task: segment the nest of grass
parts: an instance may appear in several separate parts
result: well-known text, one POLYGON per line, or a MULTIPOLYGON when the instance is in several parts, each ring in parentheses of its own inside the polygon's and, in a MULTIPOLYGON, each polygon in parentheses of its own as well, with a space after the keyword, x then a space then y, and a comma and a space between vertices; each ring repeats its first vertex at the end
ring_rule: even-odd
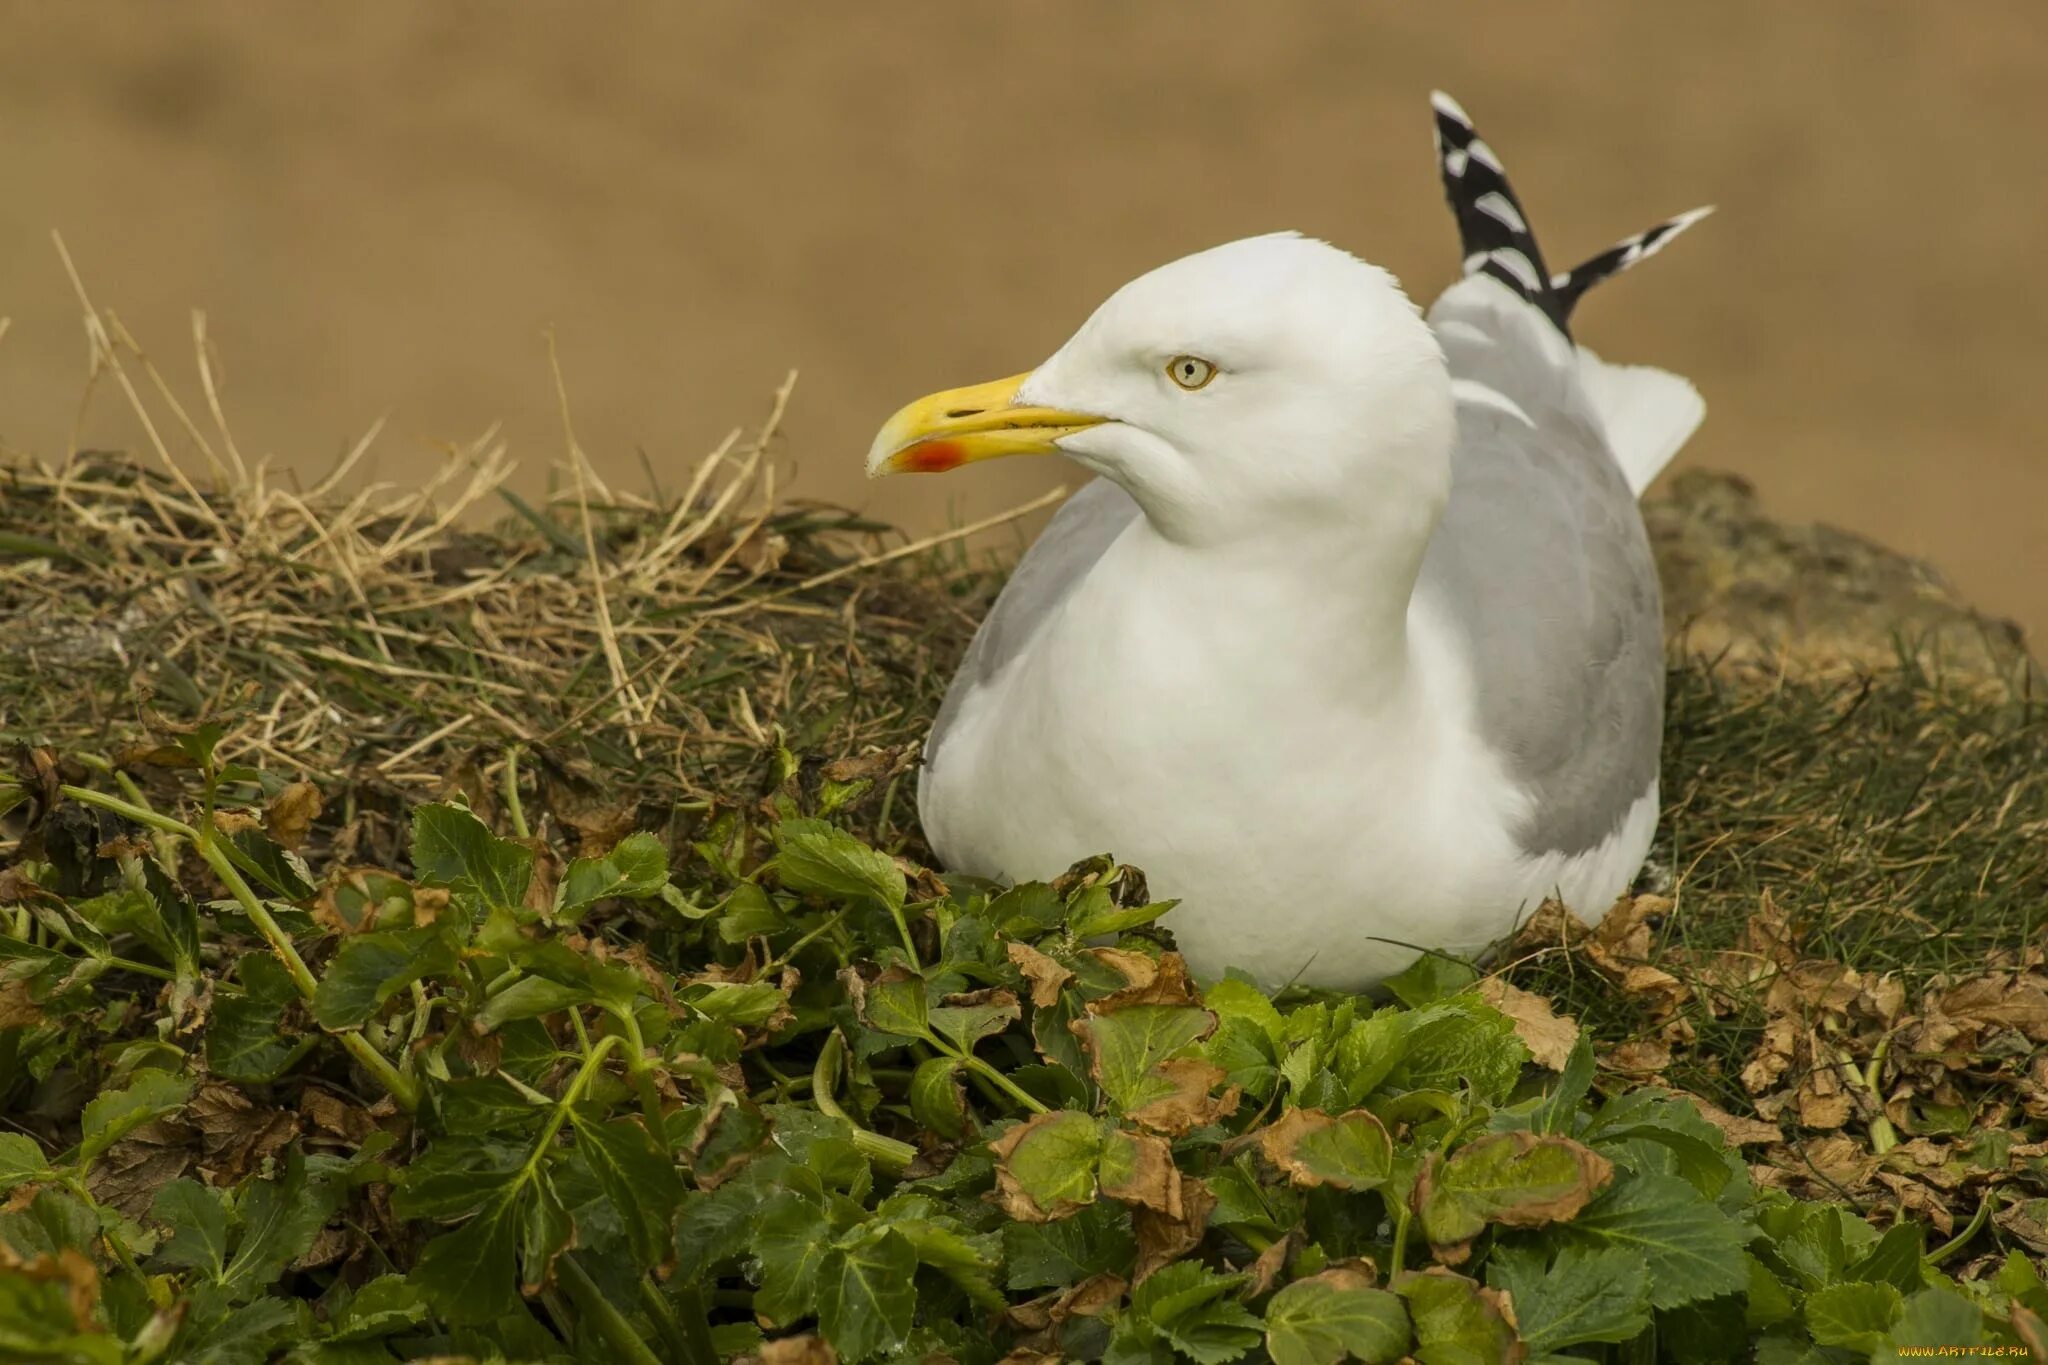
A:
MULTIPOLYGON (((167 729, 233 716, 220 757, 318 782, 329 802, 313 844, 402 864, 404 807, 461 791, 488 822, 501 792, 594 850, 633 828, 689 829, 778 788, 777 752, 802 755, 801 782, 870 784, 848 813, 878 846, 923 859, 911 798, 917 742, 1002 575, 965 553, 965 538, 1049 501, 921 542, 833 508, 777 501, 769 450, 788 387, 759 431, 735 434, 676 488, 632 492, 602 483, 571 438, 557 493, 534 506, 505 486, 510 462, 490 438, 453 452, 424 487, 347 489, 374 430, 313 487, 300 490, 243 461, 227 433, 200 353, 216 433, 205 435, 137 351, 127 358, 157 388, 169 415, 152 420, 102 327, 103 360, 142 418, 157 460, 85 451, 52 466, 9 455, 0 477, 0 733, 149 787, 167 729), (202 484, 172 458, 162 431, 177 431, 213 472, 202 484)), ((1984 1191, 2010 1187, 2001 1217, 2019 1243, 2048 1252, 2048 994, 2048 716, 2031 698, 1989 695, 1906 666, 1845 681, 1756 676, 1682 658, 1671 670, 1658 895, 1631 900, 1592 935, 1551 914, 1526 930, 1498 988, 1527 994, 1532 1042, 1562 1017, 1597 1042, 1614 1084, 1662 1082, 1703 1096, 1727 1115, 1771 1179, 1951 1226, 1991 1211, 1984 1191)))

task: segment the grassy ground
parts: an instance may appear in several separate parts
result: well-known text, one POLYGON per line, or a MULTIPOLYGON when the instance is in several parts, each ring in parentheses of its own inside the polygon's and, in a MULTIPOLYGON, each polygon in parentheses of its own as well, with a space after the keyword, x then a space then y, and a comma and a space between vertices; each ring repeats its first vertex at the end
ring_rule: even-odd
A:
MULTIPOLYGON (((417 805, 462 792, 485 823, 598 856, 636 829, 701 852, 773 796, 832 816, 879 847, 924 861, 912 803, 915 744, 1001 575, 942 541, 915 545, 827 508, 777 506, 762 486, 766 431, 707 460, 685 488, 607 489, 577 465, 544 507, 509 498, 493 451, 456 452, 429 489, 338 494, 339 477, 303 494, 267 481, 223 451, 216 491, 122 457, 87 454, 54 470, 16 459, 0 475, 0 719, 25 789, 115 780, 131 799, 176 809, 191 763, 172 738, 205 720, 226 723, 219 760, 317 784, 325 805, 304 836, 309 861, 405 869, 417 805)), ((1849 1203, 1876 1223, 1923 1222, 1956 1241, 1960 1274, 1988 1273, 2006 1252, 2048 1253, 2048 974, 2048 716, 2038 704, 1900 670, 1852 680, 1766 679, 1687 659, 1672 666, 1663 823, 1650 887, 1589 932, 1553 912, 1537 916, 1485 989, 1522 1028, 1540 1063, 1562 1016, 1580 1023, 1603 1064, 1602 1090, 1661 1084, 1701 1096, 1760 1184, 1849 1203)), ((23 855, 24 807, 0 833, 0 869, 23 855)))

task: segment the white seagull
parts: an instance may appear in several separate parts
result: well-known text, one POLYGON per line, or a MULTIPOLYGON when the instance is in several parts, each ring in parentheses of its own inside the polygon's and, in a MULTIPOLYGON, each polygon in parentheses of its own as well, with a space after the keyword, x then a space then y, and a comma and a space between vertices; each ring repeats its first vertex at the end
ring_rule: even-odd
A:
POLYGON ((1673 218, 1567 272, 1549 274, 1500 163, 1455 101, 1433 97, 1442 178, 1464 242, 1464 273, 1424 318, 1391 275, 1333 246, 1289 232, 1236 241, 1163 266, 1123 286, 1035 372, 919 399, 890 418, 869 452, 869 472, 938 471, 998 455, 1057 453, 1100 475, 1064 506, 1015 571, 965 657, 926 744, 918 807, 929 842, 948 869, 1007 880, 1047 878, 1090 852, 1112 851, 1182 903, 1163 920, 1198 974, 1241 968, 1262 984, 1364 989, 1431 949, 1473 955, 1511 931, 1548 896, 1594 918, 1632 884, 1657 826, 1663 675, 1659 585, 1636 498, 1699 424, 1705 405, 1687 380, 1655 369, 1608 365, 1572 341, 1566 323, 1584 289, 1659 249, 1706 210, 1673 218))

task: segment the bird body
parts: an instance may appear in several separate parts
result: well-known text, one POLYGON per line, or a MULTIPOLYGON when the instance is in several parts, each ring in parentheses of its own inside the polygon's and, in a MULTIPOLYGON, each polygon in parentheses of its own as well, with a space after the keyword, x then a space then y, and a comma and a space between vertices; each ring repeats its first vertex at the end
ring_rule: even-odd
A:
POLYGON ((1285 234, 1229 244, 1161 268, 1125 287, 1037 372, 910 405, 876 439, 872 468, 944 468, 987 455, 1054 449, 1103 475, 1065 505, 1021 564, 968 652, 928 741, 918 804, 928 839, 949 869, 1013 880, 1047 876, 1107 848, 1182 902, 1164 921, 1196 970, 1354 989, 1381 980, 1426 949, 1478 953, 1550 895, 1590 916, 1629 886, 1655 831, 1663 666, 1656 577, 1634 495, 1699 421, 1698 396, 1672 375, 1606 366, 1569 340, 1568 307, 1590 283, 1663 245, 1678 219, 1571 272, 1549 277, 1496 160, 1453 103, 1438 99, 1439 153, 1466 247, 1467 271, 1424 319, 1387 275, 1324 243, 1285 234))

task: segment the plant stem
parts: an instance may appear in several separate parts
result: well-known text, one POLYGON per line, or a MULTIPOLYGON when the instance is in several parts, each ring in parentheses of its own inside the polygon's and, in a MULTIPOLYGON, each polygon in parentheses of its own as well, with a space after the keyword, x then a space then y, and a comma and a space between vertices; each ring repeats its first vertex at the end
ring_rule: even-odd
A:
POLYGON ((614 1359, 634 1365, 661 1365, 659 1358, 652 1352, 624 1316, 611 1303, 580 1265, 572 1252, 561 1257, 557 1264, 559 1281, 574 1304, 581 1319, 603 1339, 615 1354, 614 1359))
POLYGON ((813 1102, 820 1112, 848 1123, 852 1129, 852 1140, 857 1149, 893 1173, 903 1171, 917 1155, 917 1149, 909 1144, 873 1132, 855 1122, 838 1103, 835 1096, 837 1079, 844 1052, 844 1037, 836 1029, 828 1034, 812 1074, 813 1102))
POLYGON ((532 1178, 567 1118, 569 1109, 579 1100, 599 1066, 610 1051, 623 1041, 620 1035, 612 1034, 599 1039, 590 1049, 583 1063, 556 1105, 515 1181, 515 1188, 532 1178))
POLYGON ((924 1038, 928 1043, 987 1080, 1033 1115, 1050 1112, 1048 1107, 1015 1084, 1008 1076, 970 1051, 952 1046, 928 1030, 924 1038))
POLYGON ((1925 1258, 1928 1264, 1938 1266, 1965 1248, 1968 1244, 1982 1229, 1999 1203, 1999 1191, 1994 1187, 1986 1189, 1975 1212, 1967 1225, 1951 1240, 1927 1254, 1925 1258))
POLYGON ((531 833, 523 811, 518 788, 518 762, 520 747, 515 744, 507 747, 503 783, 503 797, 515 835, 522 840, 530 838, 531 833))
MULTIPOLYGON (((284 966, 302 998, 311 1003, 318 985, 290 940, 221 849, 210 827, 203 830, 119 798, 68 784, 60 788, 65 796, 80 803, 105 809, 139 823, 187 839, 229 891, 284 966)), ((411 1078, 405 1076, 358 1031, 346 1030, 334 1034, 349 1053, 374 1076, 402 1109, 410 1113, 419 1106, 419 1088, 411 1078)))

